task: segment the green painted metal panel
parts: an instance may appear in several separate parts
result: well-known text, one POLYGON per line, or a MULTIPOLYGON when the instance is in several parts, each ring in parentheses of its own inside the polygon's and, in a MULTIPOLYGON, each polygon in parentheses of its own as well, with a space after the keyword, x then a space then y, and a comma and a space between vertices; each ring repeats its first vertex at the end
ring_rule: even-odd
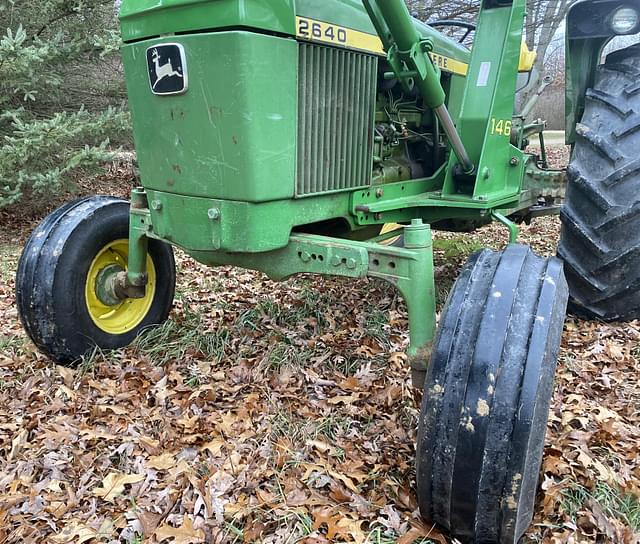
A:
POLYGON ((455 156, 450 158, 450 165, 443 189, 443 196, 451 198, 470 197, 491 207, 510 199, 517 198, 522 183, 525 159, 524 154, 510 143, 518 67, 525 7, 524 0, 516 0, 512 3, 495 7, 487 1, 479 13, 478 24, 457 127, 472 161, 477 166, 475 179, 464 180, 454 175, 455 156))
MULTIPOLYGON (((296 36, 296 15, 331 23, 374 35, 375 30, 360 0, 202 0, 123 0, 120 12, 122 38, 126 42, 159 36, 165 34, 194 32, 228 28, 248 28, 296 36)), ((467 63, 470 55, 467 49, 416 19, 415 24, 420 34, 433 40, 436 53, 467 63)))
POLYGON ((298 47, 296 41, 254 33, 233 31, 179 36, 168 40, 154 39, 127 45, 122 50, 137 151, 144 184, 146 188, 188 195, 253 202, 293 197, 295 180, 297 113, 297 75, 298 47), (172 96, 158 96, 153 94, 150 87, 146 56, 148 48, 168 41, 181 43, 185 49, 189 87, 186 93, 172 96))
POLYGON ((159 36, 163 34, 182 33, 223 28, 252 28, 291 35, 295 34, 294 0, 128 0, 124 0, 121 7, 120 16, 122 37, 125 42, 159 36))
POLYGON ((600 62, 601 52, 610 38, 572 39, 568 35, 566 39, 565 112, 565 142, 570 145, 576 141, 576 124, 581 119, 584 112, 586 90, 593 85, 597 66, 600 62))
POLYGON ((350 193, 335 193, 307 199, 294 199, 257 203, 186 196, 151 190, 147 190, 154 235, 188 250, 200 250, 255 253, 268 251, 287 246, 293 227, 330 218, 343 217, 347 225, 351 220, 349 211, 350 193))

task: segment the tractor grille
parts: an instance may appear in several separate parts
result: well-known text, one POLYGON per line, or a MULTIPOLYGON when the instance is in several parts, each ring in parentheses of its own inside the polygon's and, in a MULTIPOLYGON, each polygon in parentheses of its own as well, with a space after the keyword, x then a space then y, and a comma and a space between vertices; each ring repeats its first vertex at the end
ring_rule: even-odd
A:
POLYGON ((296 197, 320 193, 340 191, 369 185, 371 176, 377 57, 336 48, 300 43, 299 48, 299 96, 296 197))

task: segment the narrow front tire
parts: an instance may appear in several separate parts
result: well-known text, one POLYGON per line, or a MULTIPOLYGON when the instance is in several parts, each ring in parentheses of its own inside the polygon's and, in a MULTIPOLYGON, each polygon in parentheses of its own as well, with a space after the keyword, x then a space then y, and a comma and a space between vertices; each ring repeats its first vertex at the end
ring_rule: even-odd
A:
POLYGON ((72 364, 94 347, 106 350, 116 349, 128 345, 142 329, 150 325, 162 323, 168 316, 173 300, 175 285, 175 265, 171 246, 155 240, 149 240, 147 262, 148 282, 143 299, 106 300, 99 291, 99 281, 106 271, 127 271, 129 226, 129 204, 125 201, 110 197, 97 196, 83 199, 70 203, 53 212, 34 230, 25 247, 19 262, 16 279, 16 298, 20 318, 26 331, 38 348, 60 364, 72 364))
POLYGON ((510 245, 502 252, 484 250, 473 255, 463 269, 452 290, 442 314, 425 383, 418 433, 416 474, 419 506, 423 517, 438 524, 464 542, 515 544, 531 522, 557 357, 566 309, 568 291, 560 260, 539 258, 526 246, 510 245))

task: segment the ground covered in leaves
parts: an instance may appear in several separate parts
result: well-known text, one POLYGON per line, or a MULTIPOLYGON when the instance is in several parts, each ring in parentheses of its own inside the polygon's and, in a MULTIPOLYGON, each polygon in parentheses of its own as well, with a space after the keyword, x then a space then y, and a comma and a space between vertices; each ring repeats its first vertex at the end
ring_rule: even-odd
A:
MULTIPOLYGON (((329 542, 449 542, 442 534, 419 520, 414 490, 414 442, 420 395, 412 389, 404 352, 408 342, 405 305, 391 288, 379 282, 301 277, 277 285, 257 273, 228 268, 207 269, 178 254, 179 280, 175 308, 168 324, 145 333, 133 346, 115 353, 92 353, 75 370, 57 366, 37 352, 21 330, 14 302, 14 274, 22 243, 40 214, 0 213, 0 542, 159 542, 183 544, 206 542, 322 543, 329 542)), ((603 324, 568 317, 563 338, 535 518, 527 538, 530 542, 637 542, 640 529, 640 360, 640 322, 603 324)), ((489 226, 470 236, 439 234, 436 239, 436 269, 440 307, 462 261, 479 246, 503 247, 508 234, 501 226, 489 226)), ((522 230, 521 240, 545 255, 553 255, 559 231, 558 219, 539 219, 522 230)), ((126 175, 117 170, 101 182, 113 192, 126 194, 126 175)))

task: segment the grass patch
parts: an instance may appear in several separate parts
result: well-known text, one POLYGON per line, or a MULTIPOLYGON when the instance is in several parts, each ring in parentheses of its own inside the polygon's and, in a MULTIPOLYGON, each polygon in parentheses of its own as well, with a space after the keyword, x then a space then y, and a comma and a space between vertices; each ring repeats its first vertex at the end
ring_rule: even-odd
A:
POLYGON ((483 244, 468 235, 461 235, 451 238, 436 238, 433 242, 433 247, 434 251, 442 251, 445 260, 456 260, 463 259, 465 260, 474 252, 484 248, 483 244))
POLYGON ((331 370, 339 373, 345 376, 354 376, 366 362, 365 360, 355 357, 351 357, 339 355, 334 355, 324 363, 325 367, 331 370))
POLYGON ((352 430, 357 433, 360 432, 361 425, 355 420, 347 416, 337 414, 319 418, 316 422, 316 427, 315 431, 317 436, 322 436, 331 442, 335 442, 341 436, 347 434, 352 430))
POLYGON ((300 292, 300 296, 293 300, 291 304, 284 305, 267 298, 260 300, 256 305, 239 316, 235 323, 235 327, 253 330, 259 329, 261 321, 267 318, 283 328, 294 328, 312 318, 316 321, 316 332, 320 333, 325 323, 323 311, 336 302, 310 286, 305 284, 300 292))
POLYGON ((267 353, 259 366, 265 370, 280 370, 284 368, 304 368, 307 364, 314 353, 281 341, 273 346, 267 353))
POLYGON ((578 512, 586 507, 589 500, 597 502, 607 516, 615 518, 635 531, 640 531, 640 499, 630 494, 625 493, 603 482, 598 482, 593 490, 589 490, 576 483, 564 490, 561 505, 565 512, 572 520, 576 521, 578 512))
POLYGON ((184 320, 179 321, 171 319, 161 325, 144 329, 133 343, 133 347, 138 353, 147 357, 155 364, 163 365, 170 361, 183 359, 188 355, 219 362, 224 356, 229 340, 229 332, 225 327, 212 331, 207 328, 200 315, 189 311, 185 308, 184 320))
POLYGON ((20 253, 22 249, 20 246, 9 244, 0 244, 0 278, 5 284, 12 280, 15 274, 20 253))
POLYGON ((389 347, 388 328, 389 330, 387 313, 382 311, 378 308, 370 305, 366 310, 365 315, 365 330, 367 335, 377 341, 383 347, 389 347))
POLYGON ((0 335, 0 352, 7 352, 12 351, 17 352, 21 352, 23 351, 25 339, 23 337, 14 335, 0 335))
MULTIPOLYGON (((365 541, 366 544, 394 544, 399 540, 396 532, 385 527, 374 527, 369 533, 365 541)), ((417 538, 411 544, 435 544, 432 540, 425 538, 417 538)))
POLYGON ((296 417, 292 412, 281 409, 272 415, 270 419, 271 433, 272 440, 275 441, 280 437, 287 438, 293 444, 303 444, 309 439, 315 437, 314 428, 314 424, 312 420, 305 418, 296 417))

